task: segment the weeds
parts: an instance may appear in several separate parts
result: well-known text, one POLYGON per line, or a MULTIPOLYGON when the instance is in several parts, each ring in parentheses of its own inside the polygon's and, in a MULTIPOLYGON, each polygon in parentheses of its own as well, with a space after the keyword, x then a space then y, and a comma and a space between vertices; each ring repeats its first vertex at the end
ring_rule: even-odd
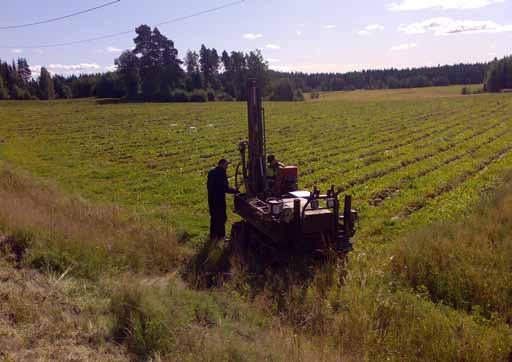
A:
POLYGON ((461 310, 481 315, 488 319, 512 320, 512 276, 510 272, 512 265, 512 192, 512 184, 509 180, 507 185, 493 197, 486 200, 467 218, 454 224, 437 224, 410 234, 399 243, 394 250, 393 273, 418 291, 424 289, 435 302, 442 302, 461 310))
POLYGON ((118 271, 131 270, 151 272, 165 272, 176 268, 182 259, 183 255, 172 231, 151 225, 144 226, 117 207, 106 205, 94 205, 78 197, 68 197, 59 192, 52 186, 34 181, 29 176, 0 163, 0 223, 7 226, 8 239, 19 260, 22 252, 27 254, 24 260, 26 264, 39 269, 60 272, 70 269, 73 275, 93 278, 106 271, 118 271))

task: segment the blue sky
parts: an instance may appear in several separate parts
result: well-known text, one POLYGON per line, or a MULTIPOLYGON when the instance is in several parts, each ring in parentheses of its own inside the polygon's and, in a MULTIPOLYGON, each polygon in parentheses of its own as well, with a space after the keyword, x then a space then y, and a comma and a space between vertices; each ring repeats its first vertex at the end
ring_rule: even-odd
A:
MULTIPOLYGON (((221 50, 242 50, 261 49, 273 69, 284 70, 342 72, 369 68, 404 67, 484 61, 512 53, 512 0, 350 0, 344 1, 322 0, 246 0, 241 4, 195 18, 172 24, 161 26, 159 30, 174 41, 182 57, 188 49, 199 49, 201 44, 221 50)), ((68 74, 74 72, 104 71, 113 66, 113 59, 120 54, 120 50, 132 47, 133 34, 77 45, 54 48, 36 48, 40 45, 79 40, 132 29, 142 23, 151 25, 229 3, 234 0, 197 0, 179 1, 151 0, 122 0, 117 4, 94 12, 48 24, 18 29, 0 30, 0 59, 7 60, 21 56, 26 57, 36 73, 40 65, 46 66, 54 73, 68 74)), ((9 1, 0 14, 0 27, 43 20, 100 5, 108 0, 84 0, 80 1, 58 0, 45 1, 26 0, 22 2, 9 1)))

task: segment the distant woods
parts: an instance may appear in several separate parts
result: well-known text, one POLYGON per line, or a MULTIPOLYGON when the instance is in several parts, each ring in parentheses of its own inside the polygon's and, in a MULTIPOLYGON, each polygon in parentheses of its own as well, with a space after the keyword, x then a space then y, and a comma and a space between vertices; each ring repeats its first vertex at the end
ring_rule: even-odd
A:
POLYGON ((100 74, 86 74, 66 76, 52 75, 43 66, 36 81, 26 59, 20 58, 11 64, 0 61, 0 99, 58 99, 92 97, 105 98, 123 98, 130 101, 195 102, 245 100, 247 78, 256 78, 262 89, 265 98, 278 101, 304 100, 303 91, 317 96, 319 91, 346 91, 358 89, 379 89, 410 88, 459 84, 484 84, 484 89, 493 93, 512 86, 512 58, 508 57, 488 64, 476 63, 405 69, 369 70, 345 73, 316 73, 312 74, 296 72, 289 73, 270 70, 259 49, 246 53, 239 51, 222 51, 202 45, 199 51, 190 50, 181 58, 173 41, 169 39, 156 28, 152 29, 145 24, 135 29, 134 48, 123 52, 115 61, 116 70, 100 74))
POLYGON ((512 56, 504 58, 500 60, 495 59, 489 66, 489 69, 486 76, 484 86, 486 91, 491 92, 499 92, 506 89, 512 90, 512 56))
POLYGON ((320 91, 347 91, 359 89, 384 89, 413 88, 437 86, 444 86, 460 84, 482 84, 489 64, 478 63, 473 64, 462 64, 415 68, 400 69, 367 70, 344 73, 316 73, 312 74, 302 73, 289 73, 273 72, 273 78, 277 78, 284 77, 288 78, 293 82, 295 87, 299 88, 306 92, 313 90, 320 91))

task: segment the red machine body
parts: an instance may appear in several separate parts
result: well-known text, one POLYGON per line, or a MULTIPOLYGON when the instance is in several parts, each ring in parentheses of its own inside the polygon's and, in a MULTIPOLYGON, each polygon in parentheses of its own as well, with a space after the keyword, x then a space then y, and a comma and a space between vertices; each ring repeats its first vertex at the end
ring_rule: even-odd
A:
POLYGON ((293 191, 297 191, 298 179, 298 168, 295 166, 279 166, 276 177, 273 181, 272 188, 272 193, 275 195, 282 195, 293 191))

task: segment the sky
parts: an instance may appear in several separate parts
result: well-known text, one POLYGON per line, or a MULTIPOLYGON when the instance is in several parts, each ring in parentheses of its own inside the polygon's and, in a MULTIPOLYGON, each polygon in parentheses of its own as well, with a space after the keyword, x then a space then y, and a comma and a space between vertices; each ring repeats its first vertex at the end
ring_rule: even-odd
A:
MULTIPOLYGON (((260 49, 272 69, 287 71, 320 72, 345 72, 355 70, 393 67, 398 68, 485 61, 512 54, 512 0, 304 0, 245 0, 224 9, 170 24, 159 26, 160 31, 175 43, 181 58, 188 49, 199 50, 201 44, 223 51, 260 49)), ((180 1, 158 0, 122 0, 112 5, 89 13, 46 24, 14 29, 0 29, 0 59, 9 61, 18 57, 26 57, 35 75, 43 65, 53 73, 64 74, 107 71, 113 68, 114 60, 125 49, 131 49, 135 32, 112 38, 61 47, 43 47, 52 44, 81 40, 131 30, 141 24, 152 25, 232 3, 236 0, 194 0, 180 1)), ((62 16, 105 4, 110 0, 26 0, 7 2, 0 13, 0 27, 30 23, 62 16)))

